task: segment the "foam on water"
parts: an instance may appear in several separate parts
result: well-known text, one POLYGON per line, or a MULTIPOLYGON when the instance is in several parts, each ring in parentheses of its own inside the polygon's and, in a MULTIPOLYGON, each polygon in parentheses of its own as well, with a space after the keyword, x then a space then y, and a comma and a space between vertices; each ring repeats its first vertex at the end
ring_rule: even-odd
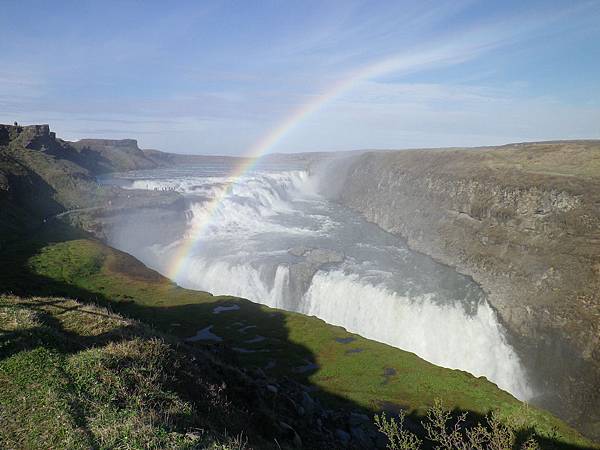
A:
POLYGON ((307 231, 297 227, 287 226, 268 220, 275 215, 286 213, 294 213, 288 201, 291 195, 300 191, 307 176, 305 172, 288 172, 274 176, 259 175, 244 178, 228 187, 223 185, 216 187, 222 192, 214 192, 212 196, 221 197, 226 188, 229 192, 223 198, 216 208, 211 208, 208 202, 196 202, 191 205, 192 218, 190 222, 190 233, 197 234, 200 229, 206 238, 215 237, 232 234, 251 234, 271 232, 301 233, 307 231))
POLYGON ((271 270, 265 266, 256 268, 248 264, 232 264, 225 261, 208 261, 199 257, 193 259, 189 264, 189 268, 177 281, 179 285, 187 288, 208 291, 216 295, 231 295, 249 299, 273 307, 282 307, 284 295, 289 285, 289 270, 286 266, 278 265, 273 275, 271 270), (271 282, 265 281, 271 278, 271 282))
MULTIPOLYGON (((186 268, 175 281, 183 287, 242 297, 274 307, 285 308, 316 316, 369 338, 412 352, 437 365, 466 370, 477 376, 483 375, 520 399, 531 398, 532 392, 518 357, 506 340, 503 328, 479 288, 457 273, 407 249, 403 243, 348 211, 330 203, 317 193, 315 180, 304 171, 293 170, 280 172, 257 172, 249 174, 228 185, 226 176, 216 173, 199 176, 189 172, 161 177, 160 171, 145 177, 133 177, 129 187, 137 189, 176 190, 185 194, 189 202, 188 234, 201 237, 202 244, 188 258, 186 268), (216 208, 208 209, 206 199, 224 196, 216 208), (311 259, 311 248, 324 250, 311 259)), ((151 245, 132 252, 149 265, 164 273, 168 271, 160 262, 168 261, 182 241, 177 241, 166 245, 151 245)))
POLYGON ((363 282, 357 274, 346 274, 340 271, 319 271, 313 278, 311 284, 302 301, 302 312, 321 318, 329 323, 342 326, 351 332, 410 351, 435 364, 445 367, 465 370, 477 376, 484 375, 498 384, 502 388, 523 399, 529 398, 531 393, 518 357, 507 343, 495 313, 485 301, 478 304, 474 314, 467 314, 459 304, 443 304, 433 301, 432 296, 427 294, 410 298, 391 292, 384 287, 363 282))

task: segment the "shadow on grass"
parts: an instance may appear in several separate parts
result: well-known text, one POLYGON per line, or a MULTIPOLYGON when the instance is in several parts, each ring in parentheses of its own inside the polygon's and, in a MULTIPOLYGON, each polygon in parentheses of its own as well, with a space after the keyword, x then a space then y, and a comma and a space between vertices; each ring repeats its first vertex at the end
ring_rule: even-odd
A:
MULTIPOLYGON (((297 432, 307 448, 373 448, 384 445, 369 418, 372 413, 347 398, 322 390, 309 379, 319 369, 315 355, 306 347, 290 340, 284 314, 271 310, 249 301, 232 298, 230 302, 240 306, 235 317, 251 318, 251 326, 257 326, 273 345, 263 351, 236 347, 239 342, 227 336, 215 340, 220 342, 182 344, 198 363, 211 361, 220 368, 217 372, 227 386, 227 396, 240 410, 247 411, 250 422, 245 425, 245 429, 257 434, 267 441, 287 442, 291 445, 297 432)), ((149 324, 158 330, 181 336, 189 336, 199 329, 218 324, 221 330, 228 329, 232 335, 240 334, 248 323, 234 322, 225 314, 215 314, 215 308, 219 303, 199 303, 169 306, 150 306, 137 303, 133 298, 117 301, 100 291, 90 291, 66 282, 46 277, 33 272, 27 261, 49 243, 91 238, 83 232, 62 224, 54 223, 42 229, 36 237, 7 247, 0 257, 0 293, 10 293, 25 297, 65 297, 105 307, 120 314, 149 324)), ((43 330, 27 330, 26 334, 0 332, 0 360, 44 341, 30 339, 38 333, 42 337, 49 327, 66 337, 56 342, 54 349, 67 354, 131 338, 139 334, 136 327, 126 327, 96 336, 81 336, 65 330, 56 318, 43 311, 44 307, 52 306, 64 309, 59 315, 79 308, 59 306, 61 302, 50 299, 40 302, 39 317, 44 325, 43 330)), ((74 420, 85 432, 91 448, 96 447, 96 441, 88 427, 81 405, 73 404, 71 410, 74 420)), ((556 439, 537 436, 536 440, 545 449, 578 449, 591 448, 567 444, 556 439)), ((406 427, 422 438, 426 434, 421 424, 423 417, 415 413, 406 416, 406 427)), ((484 417, 476 412, 455 410, 452 416, 456 418, 464 412, 468 413, 467 427, 484 421, 484 417)), ((185 384, 174 387, 184 398, 201 401, 185 384)), ((385 410, 393 416, 403 405, 379 404, 372 408, 385 410)), ((534 431, 530 429, 519 430, 517 449, 534 431)), ((99 312, 79 309, 81 313, 103 315, 99 312)), ((431 444, 425 443, 424 448, 433 448, 431 444)), ((14 307, 26 307, 17 303, 14 307)))
MULTIPOLYGON (((105 345, 114 340, 115 336, 113 332, 95 336, 82 336, 78 334, 69 332, 64 329, 60 321, 47 312, 43 308, 49 306, 56 306, 61 302, 50 300, 35 304, 18 302, 0 306, 0 309, 21 309, 35 312, 35 322, 40 325, 23 330, 9 331, 0 330, 0 361, 22 352, 34 350, 40 347, 53 351, 60 355, 73 354, 85 349, 105 345)), ((95 449, 101 448, 89 426, 84 405, 73 395, 63 397, 68 405, 67 411, 72 421, 83 434, 88 448, 95 449)), ((63 366, 55 365, 54 368, 66 382, 66 386, 71 388, 76 384, 72 376, 63 366)))

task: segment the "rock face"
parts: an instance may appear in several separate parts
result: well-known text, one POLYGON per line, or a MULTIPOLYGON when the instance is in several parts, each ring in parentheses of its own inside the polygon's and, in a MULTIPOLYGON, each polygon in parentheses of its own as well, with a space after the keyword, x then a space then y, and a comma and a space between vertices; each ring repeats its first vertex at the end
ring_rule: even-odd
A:
POLYGON ((532 401, 550 409, 593 437, 600 438, 600 141, 572 141, 513 145, 494 148, 459 150, 426 150, 366 153, 345 164, 348 171, 334 197, 386 230, 404 237, 410 246, 473 277, 482 286, 509 332, 511 342, 517 349, 540 395, 532 401))
POLYGON ((52 141, 57 138, 54 132, 50 132, 50 128, 48 124, 23 126, 15 125, 6 125, 0 124, 0 145, 6 144, 12 140, 18 139, 23 146, 32 148, 45 141, 46 142, 52 141))

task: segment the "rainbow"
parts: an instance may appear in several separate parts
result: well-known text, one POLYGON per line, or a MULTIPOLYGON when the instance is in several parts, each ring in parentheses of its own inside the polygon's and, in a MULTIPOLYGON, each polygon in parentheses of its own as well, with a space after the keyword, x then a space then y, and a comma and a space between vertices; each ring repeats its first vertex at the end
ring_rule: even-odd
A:
POLYGON ((238 165, 230 174, 225 188, 211 200, 207 208, 207 220, 193 231, 193 235, 185 237, 170 260, 167 272, 169 278, 176 281, 187 265, 189 258, 200 241, 204 230, 209 223, 219 205, 230 192, 235 182, 242 176, 253 169, 260 157, 264 155, 285 138, 289 133, 309 116, 316 112, 329 102, 349 90, 357 83, 363 81, 392 72, 406 72, 416 70, 437 63, 444 63, 457 57, 451 49, 439 47, 433 51, 422 52, 406 56, 398 56, 379 61, 354 72, 344 79, 336 83, 325 92, 293 111, 288 117, 256 143, 246 154, 248 160, 238 165))

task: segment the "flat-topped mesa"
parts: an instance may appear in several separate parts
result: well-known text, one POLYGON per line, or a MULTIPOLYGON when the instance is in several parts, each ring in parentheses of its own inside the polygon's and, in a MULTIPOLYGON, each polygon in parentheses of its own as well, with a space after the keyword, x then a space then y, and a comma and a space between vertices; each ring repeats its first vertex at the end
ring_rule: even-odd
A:
POLYGON ((83 139, 79 141, 68 143, 90 162, 96 161, 90 167, 94 173, 99 173, 156 168, 158 164, 147 157, 143 151, 139 148, 137 140, 133 139, 123 139, 119 140, 109 139, 83 139))
POLYGON ((140 152, 142 150, 139 148, 137 140, 133 139, 123 139, 119 140, 109 139, 82 139, 73 143, 76 148, 81 148, 104 149, 110 148, 140 152))
POLYGON ((50 131, 49 124, 31 125, 22 126, 20 125, 12 125, 0 124, 0 145, 7 145, 10 141, 19 140, 24 147, 32 149, 39 149, 46 145, 56 141, 56 134, 50 131))
POLYGON ((72 146, 82 152, 95 152, 105 156, 110 154, 117 155, 127 155, 138 158, 145 158, 143 151, 139 148, 137 139, 123 139, 119 140, 111 139, 83 139, 71 143, 72 146))

